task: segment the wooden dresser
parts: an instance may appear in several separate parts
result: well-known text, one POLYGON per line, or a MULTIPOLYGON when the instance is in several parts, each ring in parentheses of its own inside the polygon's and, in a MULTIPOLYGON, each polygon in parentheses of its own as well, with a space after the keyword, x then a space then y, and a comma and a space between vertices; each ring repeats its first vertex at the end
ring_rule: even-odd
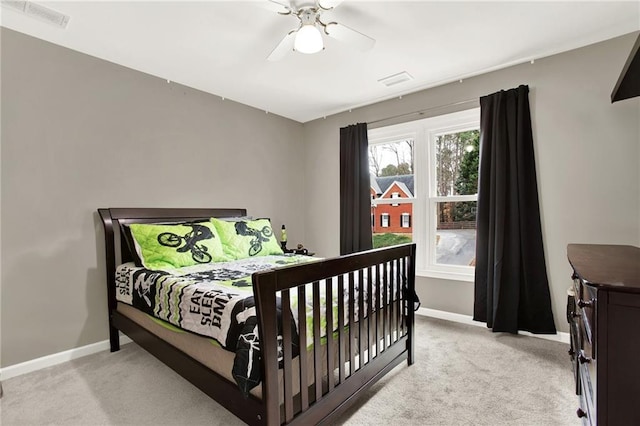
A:
POLYGON ((576 412, 586 425, 640 425, 640 248, 631 246, 569 244, 567 248, 568 259, 573 269, 575 303, 568 303, 568 318, 570 323, 571 345, 570 354, 572 358, 576 381, 576 390, 580 397, 580 407, 576 412))

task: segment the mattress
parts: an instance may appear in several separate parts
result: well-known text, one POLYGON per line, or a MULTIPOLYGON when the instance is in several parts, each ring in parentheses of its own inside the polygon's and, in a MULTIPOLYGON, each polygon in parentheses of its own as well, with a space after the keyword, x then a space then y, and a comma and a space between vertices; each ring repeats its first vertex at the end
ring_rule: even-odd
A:
MULTIPOLYGON (((214 339, 198 335, 176 327, 166 322, 153 317, 129 305, 119 302, 117 306, 117 311, 160 338, 180 350, 226 379, 233 383, 234 379, 231 372, 233 367, 235 354, 221 347, 219 343, 214 339)), ((293 393, 298 394, 300 389, 299 370, 299 356, 292 359, 293 383, 293 393)), ((314 355, 313 350, 307 350, 305 354, 309 367, 306 381, 310 384, 315 383, 315 376, 313 368, 314 362, 314 355)), ((250 390, 250 394, 262 400, 262 386, 256 386, 250 390)), ((279 375, 280 402, 282 402, 284 397, 282 389, 283 376, 281 368, 279 375)), ((337 365, 338 355, 338 347, 334 344, 333 365, 337 365)), ((322 365, 327 366, 327 350, 322 350, 322 365)), ((322 377, 326 375, 326 369, 322 377)))

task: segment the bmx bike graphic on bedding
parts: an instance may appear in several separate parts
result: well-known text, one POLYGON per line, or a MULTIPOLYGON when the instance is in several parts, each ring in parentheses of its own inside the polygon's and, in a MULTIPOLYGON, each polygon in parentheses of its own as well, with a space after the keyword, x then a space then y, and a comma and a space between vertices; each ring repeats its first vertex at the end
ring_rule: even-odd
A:
POLYGON ((248 227, 246 222, 240 221, 235 223, 236 234, 244 236, 251 236, 253 237, 250 242, 250 247, 248 252, 249 256, 254 256, 262 251, 263 246, 262 245, 263 242, 268 242, 270 237, 274 234, 270 226, 265 226, 260 230, 254 229, 248 227))
POLYGON ((209 228, 205 226, 196 224, 185 224, 185 226, 189 226, 193 229, 183 236, 178 235, 171 232, 164 232, 158 235, 158 241, 161 245, 174 248, 178 247, 175 251, 183 253, 190 251, 192 255, 193 260, 199 263, 210 263, 213 257, 208 252, 208 248, 202 244, 198 244, 199 241, 205 240, 213 238, 213 234, 209 228))

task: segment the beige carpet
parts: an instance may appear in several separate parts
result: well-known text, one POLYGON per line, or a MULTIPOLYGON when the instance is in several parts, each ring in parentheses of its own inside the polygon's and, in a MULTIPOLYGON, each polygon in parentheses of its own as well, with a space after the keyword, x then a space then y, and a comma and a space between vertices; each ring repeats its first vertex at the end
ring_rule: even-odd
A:
MULTIPOLYGON (((580 425, 575 413, 579 401, 573 393, 573 379, 566 345, 536 338, 491 333, 488 329, 417 316, 416 335, 416 364, 410 367, 401 364, 374 386, 340 420, 339 424, 352 425, 385 424, 432 425, 580 425)), ((0 401, 0 422, 3 426, 28 425, 238 425, 242 422, 135 344, 127 344, 117 353, 102 352, 44 370, 3 381, 4 396, 0 401)))

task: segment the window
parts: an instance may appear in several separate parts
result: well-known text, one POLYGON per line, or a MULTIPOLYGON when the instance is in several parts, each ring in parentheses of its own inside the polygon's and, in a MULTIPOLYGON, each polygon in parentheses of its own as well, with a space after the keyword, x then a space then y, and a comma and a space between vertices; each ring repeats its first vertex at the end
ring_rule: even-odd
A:
MULTIPOLYGON (((400 198, 398 192, 392 192, 391 194, 391 198, 393 199, 400 198)), ((398 203, 394 203, 393 205, 392 203, 392 206, 396 206, 400 205, 398 203)))
POLYGON ((473 281, 475 254, 477 193, 479 155, 479 108, 376 129, 369 130, 369 159, 372 178, 383 195, 372 201, 372 212, 381 217, 380 227, 373 226, 374 246, 383 238, 386 246, 414 240, 417 246, 417 273, 426 276, 473 281), (383 215, 387 215, 386 222, 382 222, 383 215))
POLYGON ((381 227, 386 228, 390 227, 389 226, 389 218, 390 220, 389 214, 385 213, 384 212, 381 216, 381 227))

